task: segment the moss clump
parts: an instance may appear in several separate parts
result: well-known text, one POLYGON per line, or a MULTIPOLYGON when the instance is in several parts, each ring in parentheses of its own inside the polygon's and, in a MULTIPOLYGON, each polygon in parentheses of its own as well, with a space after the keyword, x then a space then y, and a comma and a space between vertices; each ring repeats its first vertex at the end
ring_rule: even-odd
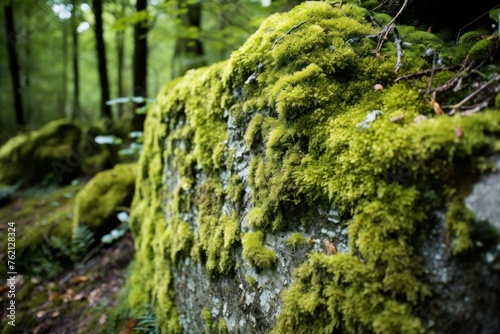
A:
POLYGON ((496 48, 496 46, 495 41, 491 38, 486 38, 480 40, 473 45, 469 52, 469 58, 472 60, 481 61, 487 59, 491 57, 496 48))
POLYGON ((78 194, 76 197, 73 222, 74 229, 81 225, 87 226, 99 235, 104 234, 112 230, 115 225, 119 222, 116 217, 117 213, 130 205, 134 193, 136 174, 136 164, 119 164, 112 169, 98 173, 78 194))
POLYGON ((43 181, 48 182, 55 181, 62 184, 66 184, 81 174, 92 175, 103 169, 112 167, 117 160, 116 148, 106 145, 100 145, 95 142, 92 131, 86 132, 78 125, 67 120, 57 120, 49 123, 37 130, 13 137, 0 148, 0 182, 11 184, 23 180, 25 185, 32 185, 43 181))
POLYGON ((245 280, 250 287, 256 287, 258 284, 257 280, 253 277, 248 275, 246 277, 245 275, 245 280))
POLYGON ((275 264, 277 259, 275 252, 268 248, 263 246, 263 241, 264 237, 263 233, 259 231, 260 232, 251 232, 244 234, 242 238, 243 252, 243 256, 251 265, 263 270, 272 268, 275 264))
POLYGON ((210 309, 206 308, 202 308, 201 315, 203 319, 205 327, 205 329, 204 333, 209 334, 223 334, 228 333, 227 327, 226 323, 224 319, 220 319, 217 323, 214 323, 212 317, 210 310, 210 309))
MULTIPOLYGON (((395 83, 396 46, 391 40, 385 41, 381 58, 372 55, 378 41, 364 37, 377 32, 370 21, 368 11, 355 5, 334 2, 305 2, 287 14, 276 14, 267 19, 256 33, 226 62, 190 72, 184 77, 168 84, 160 93, 146 120, 146 133, 132 213, 131 227, 136 241, 136 261, 131 275, 129 300, 133 307, 153 303, 162 332, 180 332, 172 275, 179 257, 191 257, 203 263, 211 275, 223 275, 238 269, 230 259, 241 241, 244 259, 259 269, 273 269, 277 254, 263 245, 264 235, 287 228, 286 215, 299 206, 315 208, 320 203, 333 203, 342 217, 348 217, 348 234, 351 252, 330 256, 313 252, 297 270, 293 283, 283 295, 282 311, 274 329, 275 333, 330 333, 334 331, 388 333, 420 333, 426 330, 413 311, 430 293, 423 283, 425 272, 414 256, 419 227, 432 223, 428 213, 441 209, 455 211, 450 205, 467 185, 461 181, 465 172, 469 175, 479 175, 486 158, 500 150, 500 113, 493 108, 471 117, 436 117, 423 94, 429 83, 429 78, 395 83), (246 215, 239 211, 239 189, 234 154, 226 145, 231 131, 227 124, 228 113, 245 132, 244 138, 251 161, 246 182, 251 190, 252 210, 246 215), (373 110, 381 110, 383 114, 361 131, 356 126, 373 110), (255 230, 241 236, 241 221, 255 230), (412 121, 418 115, 427 115, 429 119, 417 124, 412 121), (390 117, 405 115, 400 123, 391 122, 390 117), (374 84, 384 85, 383 91, 373 91, 374 84), (458 127, 464 135, 455 135, 458 127), (183 237, 176 237, 177 231, 182 231, 183 237), (386 177, 396 173, 394 180, 386 177)), ((431 65, 420 56, 432 45, 451 57, 458 48, 444 46, 441 40, 432 34, 401 25, 401 39, 414 42, 404 49, 405 55, 401 72, 418 73, 431 65)), ((460 224, 448 223, 448 228, 459 241, 457 251, 464 250, 467 240, 464 226, 470 222, 459 217, 460 224)), ((434 76, 433 85, 439 86, 454 74, 444 70, 434 76)), ((469 93, 460 91, 454 97, 460 100, 469 93)))
POLYGON ((305 246, 307 242, 306 238, 300 233, 296 232, 294 233, 292 233, 287 239, 285 243, 287 247, 294 249, 296 249, 305 246))
POLYGON ((78 154, 78 145, 81 139, 82 131, 78 126, 67 120, 58 120, 49 123, 40 129, 27 134, 23 134, 13 138, 3 145, 0 151, 0 181, 8 183, 12 183, 22 179, 28 184, 37 183, 50 176, 55 179, 61 182, 66 183, 80 173, 80 168, 81 158, 78 154))

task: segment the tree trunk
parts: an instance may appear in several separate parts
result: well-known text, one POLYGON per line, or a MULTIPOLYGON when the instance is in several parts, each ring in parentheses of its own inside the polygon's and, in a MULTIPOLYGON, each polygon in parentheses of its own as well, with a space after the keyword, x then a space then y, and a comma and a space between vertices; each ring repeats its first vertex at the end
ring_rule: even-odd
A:
POLYGON ((78 34, 77 27, 78 27, 76 15, 76 1, 74 0, 70 3, 72 4, 71 17, 72 46, 72 53, 73 83, 74 88, 73 93, 73 110, 71 115, 71 119, 74 120, 80 115, 80 104, 79 73, 78 38, 78 34))
MULTIPOLYGON (((147 44, 147 37, 148 29, 147 22, 139 22, 134 27, 134 37, 133 82, 133 97, 142 97, 146 98, 147 90, 147 57, 148 53, 147 44)), ((132 123, 133 130, 142 131, 145 115, 134 112, 132 123)), ((146 10, 147 6, 147 0, 137 0, 136 7, 137 12, 146 10)), ((135 103, 135 108, 143 107, 146 103, 142 102, 140 103, 135 103)))
MULTIPOLYGON (((31 99, 26 97, 30 97, 32 93, 31 90, 31 66, 32 62, 31 55, 32 54, 31 47, 31 43, 30 43, 32 32, 30 25, 26 25, 24 33, 25 37, 23 38, 25 42, 24 46, 25 58, 24 62, 22 62, 24 75, 22 75, 23 79, 22 85, 24 94, 23 104, 24 112, 26 119, 31 119, 32 111, 32 106, 33 104, 31 99)), ((30 20, 32 11, 31 7, 27 7, 25 11, 25 16, 26 20, 30 20)))
POLYGON ((17 125, 22 126, 26 124, 24 116, 21 95, 20 91, 21 87, 20 86, 19 67, 16 43, 16 37, 14 19, 13 13, 13 9, 11 4, 7 4, 5 7, 5 22, 7 38, 7 45, 8 51, 9 61, 12 83, 14 106, 15 113, 17 125))
POLYGON ((95 17, 96 48, 97 49, 98 65, 101 93, 101 117, 110 119, 111 121, 112 117, 111 106, 105 103, 110 100, 109 85, 106 60, 106 55, 103 34, 102 9, 102 0, 93 0, 93 9, 95 17))
POLYGON ((68 80, 68 70, 67 72, 68 64, 68 21, 63 21, 61 26, 63 30, 62 43, 62 67, 63 65, 62 74, 62 86, 61 93, 62 115, 66 116, 67 92, 68 80))
MULTIPOLYGON (((116 39, 117 61, 117 91, 118 89, 117 97, 124 97, 125 91, 123 85, 123 81, 124 59, 124 31, 117 31, 116 34, 116 39)), ((118 117, 121 118, 124 112, 124 106, 121 102, 118 105, 118 117)))
MULTIPOLYGON (((176 44, 174 53, 173 72, 174 77, 183 76, 187 70, 206 65, 204 54, 203 44, 200 39, 189 39, 181 37, 176 40, 176 44)), ((199 31, 201 31, 201 3, 199 2, 192 4, 187 4, 185 0, 178 0, 179 9, 187 9, 186 14, 181 14, 179 18, 182 20, 184 28, 195 28, 199 31)))

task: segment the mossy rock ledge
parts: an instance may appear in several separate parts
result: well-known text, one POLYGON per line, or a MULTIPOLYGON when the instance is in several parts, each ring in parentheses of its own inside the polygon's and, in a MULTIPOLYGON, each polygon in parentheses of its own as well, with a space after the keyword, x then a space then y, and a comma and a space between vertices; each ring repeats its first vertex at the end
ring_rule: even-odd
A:
MULTIPOLYGON (((500 194, 497 184, 500 155, 500 110, 491 107, 472 115, 436 115, 424 93, 429 77, 393 82, 398 76, 431 68, 422 55, 431 45, 449 60, 457 53, 456 47, 443 44, 437 36, 406 26, 398 26, 404 45, 403 65, 396 74, 397 50, 391 38, 386 41, 379 58, 373 53, 377 40, 366 37, 377 32, 371 18, 388 23, 388 15, 371 13, 352 2, 305 2, 288 13, 271 15, 248 41, 225 62, 194 71, 164 86, 146 119, 144 151, 140 159, 136 191, 132 205, 131 228, 135 238, 136 255, 128 281, 128 302, 138 314, 147 304, 152 306, 162 333, 230 332, 235 333, 491 333, 500 331, 500 255, 498 211, 500 194)), ((459 102, 471 91, 460 91, 440 97, 442 106, 459 102)), ((435 74, 432 85, 438 86, 454 75, 444 69, 435 74)), ((498 57, 492 56, 487 60, 499 66, 498 57)))

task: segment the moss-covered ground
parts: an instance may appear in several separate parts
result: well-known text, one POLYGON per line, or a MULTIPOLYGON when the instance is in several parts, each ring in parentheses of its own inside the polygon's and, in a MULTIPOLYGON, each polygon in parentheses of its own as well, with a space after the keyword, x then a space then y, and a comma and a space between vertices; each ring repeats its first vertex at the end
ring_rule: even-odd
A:
MULTIPOLYGON (((458 255, 473 247, 469 237, 470 219, 460 203, 470 184, 478 175, 491 167, 489 158, 500 150, 500 111, 494 104, 475 114, 456 112, 452 115, 441 114, 476 90, 472 84, 454 92, 438 90, 456 75, 451 69, 462 64, 482 65, 486 82, 498 75, 498 35, 493 32, 455 44, 442 41, 437 35, 408 26, 398 26, 398 35, 390 35, 377 54, 377 32, 392 19, 384 14, 373 13, 356 5, 357 1, 305 2, 286 14, 276 14, 267 19, 253 36, 225 62, 191 72, 167 85, 160 93, 146 120, 145 149, 141 157, 131 227, 136 239, 136 257, 129 281, 129 302, 132 308, 152 304, 163 333, 181 332, 172 284, 172 269, 180 258, 189 257, 203 263, 211 275, 225 275, 236 267, 231 256, 236 246, 243 245, 243 255, 250 265, 272 270, 274 252, 263 245, 264 234, 287 230, 284 212, 299 204, 311 207, 327 203, 348 223, 350 252, 333 254, 313 252, 295 272, 294 281, 282 297, 283 306, 273 333, 331 333, 337 330, 347 333, 419 333, 427 331, 413 311, 431 293, 423 282, 425 274, 415 255, 415 238, 429 223, 432 210, 447 210, 447 231, 451 240, 449 252, 458 255), (244 132, 247 149, 252 155, 247 184, 238 179, 234 152, 227 146, 229 115, 244 132), (395 80, 400 76, 428 70, 433 66, 423 56, 431 47, 446 64, 431 76, 419 75, 407 80, 395 80), (240 199, 246 185, 251 191, 251 211, 244 216, 240 199), (404 42, 402 66, 395 72, 398 61, 398 37, 404 42), (183 217, 195 213, 197 226, 191 226, 183 217), (242 231, 240 218, 251 228, 242 231), (436 95, 426 94, 429 88, 436 88, 436 95), (230 203, 231 211, 223 210, 224 203, 230 203), (227 173, 231 182, 224 182, 227 173)), ((297 247, 303 242, 296 236, 290 239, 290 247, 297 247)))
MULTIPOLYGON (((128 318, 128 310, 123 301, 123 288, 128 266, 131 260, 134 248, 130 233, 109 247, 92 249, 81 249, 77 265, 64 256, 54 247, 62 245, 53 242, 56 235, 61 242, 70 244, 73 234, 72 219, 75 194, 85 186, 84 182, 60 188, 31 188, 16 192, 13 201, 0 209, 0 219, 4 222, 15 222, 16 234, 16 297, 16 328, 2 321, 0 333, 35 332, 66 333, 109 333, 118 332, 127 325, 127 320, 133 323, 132 328, 137 323, 136 319, 128 318), (86 262, 79 262, 88 253, 95 254, 87 258, 86 262)), ((2 308, 2 319, 7 319, 5 312, 10 301, 8 284, 4 281, 0 286, 0 304, 2 308)), ((2 272, 6 272, 6 246, 2 239, 0 254, 2 261, 2 272)), ((8 225, 0 225, 2 236, 8 225)))

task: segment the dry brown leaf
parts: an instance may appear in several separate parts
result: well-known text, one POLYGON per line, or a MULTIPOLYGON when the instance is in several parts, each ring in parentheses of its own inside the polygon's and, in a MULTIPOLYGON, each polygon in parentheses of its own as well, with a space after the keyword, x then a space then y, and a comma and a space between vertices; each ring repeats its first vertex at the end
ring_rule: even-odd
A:
POLYGON ((88 279, 88 277, 87 276, 79 275, 81 276, 77 276, 72 279, 71 278, 71 282, 72 284, 76 284, 87 281, 88 279))
POLYGON ((444 113, 444 112, 441 107, 439 103, 437 102, 433 102, 432 105, 433 108, 436 113, 436 114, 440 115, 444 113))
POLYGON ((440 105, 437 101, 436 94, 436 93, 434 90, 430 103, 434 110, 436 114, 440 115, 444 113, 440 105))
POLYGON ((101 325, 105 324, 107 320, 107 316, 106 314, 102 314, 99 319, 98 321, 100 325, 101 325))
POLYGON ((95 288, 97 289, 92 290, 89 294, 87 298, 90 306, 94 304, 98 301, 98 297, 100 293, 100 288, 95 288))
POLYGON ((120 331, 119 334, 131 334, 134 329, 138 321, 135 319, 130 319, 128 320, 127 320, 124 326, 120 331))
POLYGON ((0 289, 0 295, 3 295, 5 293, 10 290, 10 289, 9 285, 3 285, 5 286, 1 286, 0 289))
POLYGON ((463 136, 463 132, 461 128, 459 127, 457 127, 454 129, 455 135, 457 138, 461 138, 463 136))
POLYGON ((73 301, 79 301, 83 299, 84 297, 85 299, 85 294, 82 292, 77 294, 73 297, 73 301))
POLYGON ((332 253, 332 255, 337 253, 336 247, 335 247, 333 243, 326 239, 324 239, 324 243, 328 250, 331 255, 332 253))
POLYGON ((51 291, 50 290, 48 294, 49 300, 49 302, 55 302, 59 297, 58 293, 51 291))

